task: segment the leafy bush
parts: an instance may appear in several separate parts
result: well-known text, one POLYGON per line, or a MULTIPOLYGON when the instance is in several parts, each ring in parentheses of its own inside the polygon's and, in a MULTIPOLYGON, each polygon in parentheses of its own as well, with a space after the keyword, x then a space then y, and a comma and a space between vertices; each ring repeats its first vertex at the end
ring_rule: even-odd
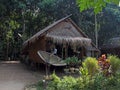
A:
POLYGON ((89 75, 95 75, 98 71, 99 68, 98 63, 96 59, 91 57, 87 57, 89 58, 86 58, 82 64, 84 69, 85 68, 86 68, 88 72, 89 75))
POLYGON ((81 76, 77 78, 75 78, 71 76, 64 76, 64 77, 60 79, 60 77, 58 80, 58 75, 57 77, 54 73, 54 79, 51 81, 49 83, 46 90, 119 90, 120 86, 120 75, 119 73, 118 77, 113 76, 107 77, 105 77, 102 73, 99 73, 95 74, 91 79, 88 74, 86 77, 81 77, 81 76))
POLYGON ((117 56, 113 55, 110 55, 108 58, 110 59, 111 68, 112 70, 112 72, 115 76, 116 72, 120 69, 120 60, 117 56))
POLYGON ((74 85, 74 90, 80 90, 84 88, 85 86, 84 82, 83 84, 84 81, 82 77, 80 77, 76 79, 76 85, 74 85))
MULTIPOLYGON (((98 61, 94 58, 89 57, 85 59, 83 63, 81 64, 83 65, 80 69, 80 71, 81 75, 77 78, 75 78, 71 76, 65 76, 62 78, 60 78, 54 73, 51 75, 52 79, 53 80, 49 81, 45 90, 119 90, 120 86, 120 72, 116 73, 117 71, 120 67, 119 64, 120 66, 120 61, 118 57, 114 56, 109 56, 107 60, 105 56, 100 58, 99 59, 98 61), (105 73, 98 72, 99 67, 99 63, 100 65, 101 63, 98 62, 101 61, 102 61, 102 66, 101 64, 102 68, 104 68, 108 70, 107 64, 106 63, 110 64, 109 63, 109 61, 113 72, 117 74, 115 75, 111 75, 106 77, 104 74, 105 73)), ((40 86, 38 90, 41 90, 42 86, 41 87, 40 86)), ((43 84, 41 83, 37 84, 39 85, 39 86, 43 84)))
POLYGON ((44 86, 45 86, 43 81, 39 81, 37 84, 37 90, 44 90, 44 86))
POLYGON ((47 90, 73 90, 76 83, 76 79, 74 77, 70 76, 65 76, 61 79, 57 76, 54 74, 52 76, 53 79, 49 84, 47 88, 47 90))
POLYGON ((73 66, 77 64, 78 62, 78 58, 74 56, 73 57, 69 57, 65 59, 65 61, 68 65, 72 65, 73 66))
POLYGON ((73 90, 76 83, 76 79, 74 77, 68 76, 64 76, 62 80, 61 78, 61 81, 58 85, 58 90, 73 90))
POLYGON ((58 85, 61 81, 61 80, 54 72, 51 76, 52 80, 48 85, 47 90, 58 90, 58 85))

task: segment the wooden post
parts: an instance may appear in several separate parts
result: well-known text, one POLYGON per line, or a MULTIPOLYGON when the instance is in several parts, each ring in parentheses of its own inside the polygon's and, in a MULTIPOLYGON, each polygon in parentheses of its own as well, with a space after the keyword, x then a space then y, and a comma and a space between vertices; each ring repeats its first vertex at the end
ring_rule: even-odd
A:
POLYGON ((83 59, 83 47, 81 47, 81 59, 83 59))
POLYGON ((65 48, 65 58, 69 57, 68 56, 68 47, 66 43, 65 48))
POLYGON ((62 58, 63 60, 63 55, 64 49, 64 45, 62 45, 62 58))

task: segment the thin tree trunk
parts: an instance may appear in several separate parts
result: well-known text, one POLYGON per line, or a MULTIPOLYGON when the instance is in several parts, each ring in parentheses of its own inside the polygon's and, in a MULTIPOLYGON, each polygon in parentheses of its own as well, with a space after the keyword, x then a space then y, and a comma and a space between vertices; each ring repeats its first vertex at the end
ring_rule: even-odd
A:
POLYGON ((9 41, 7 40, 6 52, 6 60, 8 60, 9 56, 8 58, 8 53, 9 49, 8 51, 9 47, 9 41))
POLYGON ((98 35, 97 22, 97 18, 95 13, 95 36, 96 46, 98 49, 98 35))
MULTIPOLYGON (((26 27, 24 14, 25 13, 23 9, 22 13, 23 25, 22 29, 24 29, 22 31, 24 35, 25 33, 25 31, 26 27)), ((26 38, 21 38, 24 40, 26 38)))
POLYGON ((23 34, 25 31, 25 20, 24 15, 24 11, 23 9, 22 13, 23 25, 23 34))

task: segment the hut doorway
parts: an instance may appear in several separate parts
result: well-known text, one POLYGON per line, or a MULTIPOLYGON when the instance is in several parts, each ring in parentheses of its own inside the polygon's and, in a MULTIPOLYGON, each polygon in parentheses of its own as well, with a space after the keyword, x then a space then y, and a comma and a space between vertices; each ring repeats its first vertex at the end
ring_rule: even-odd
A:
POLYGON ((62 58, 62 46, 58 44, 55 45, 57 50, 57 55, 62 58))
POLYGON ((66 45, 62 45, 56 44, 57 52, 58 50, 57 55, 63 59, 65 59, 65 58, 74 56, 74 52, 72 48, 70 47, 72 46, 66 45))
POLYGON ((76 47, 75 50, 72 46, 68 45, 63 45, 55 44, 57 51, 57 55, 63 59, 67 58, 68 57, 72 57, 74 56, 79 57, 77 58, 82 60, 86 55, 86 51, 85 47, 76 47))
POLYGON ((77 58, 82 60, 86 55, 86 51, 84 47, 83 46, 79 47, 74 47, 74 48, 70 46, 68 48, 68 56, 70 57, 74 56, 79 57, 77 58))
POLYGON ((68 56, 68 47, 66 45, 56 44, 55 45, 55 46, 57 50, 57 55, 63 59, 67 58, 68 56))
POLYGON ((85 47, 81 46, 82 47, 75 47, 68 45, 64 44, 60 44, 54 43, 51 41, 47 41, 46 46, 46 51, 52 53, 53 53, 55 48, 57 51, 56 55, 63 59, 66 59, 64 58, 75 56, 79 58, 79 59, 83 59, 86 55, 86 52, 85 47))

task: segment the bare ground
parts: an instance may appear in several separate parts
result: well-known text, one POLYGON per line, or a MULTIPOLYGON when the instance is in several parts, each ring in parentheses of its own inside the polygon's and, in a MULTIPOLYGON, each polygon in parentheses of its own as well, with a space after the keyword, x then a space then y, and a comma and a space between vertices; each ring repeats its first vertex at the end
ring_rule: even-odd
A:
POLYGON ((45 74, 45 71, 37 72, 33 72, 35 71, 30 70, 24 65, 19 62, 14 62, 15 61, 11 62, 1 62, 0 65, 0 90, 24 90, 25 86, 31 84, 35 83, 36 82, 37 82, 42 79, 45 74))

